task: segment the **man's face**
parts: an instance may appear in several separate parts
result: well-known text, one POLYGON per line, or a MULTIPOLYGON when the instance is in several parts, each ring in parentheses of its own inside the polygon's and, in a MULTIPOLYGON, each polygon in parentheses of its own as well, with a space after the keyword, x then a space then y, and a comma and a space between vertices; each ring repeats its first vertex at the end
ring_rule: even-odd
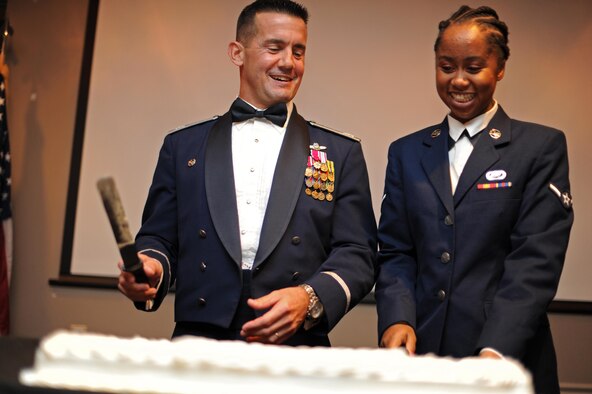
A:
POLYGON ((255 34, 243 43, 230 43, 229 54, 233 62, 240 67, 240 87, 239 96, 258 108, 267 108, 275 104, 292 100, 298 91, 304 72, 304 64, 307 34, 307 28, 305 22, 300 18, 285 14, 272 12, 262 12, 255 15, 255 34))

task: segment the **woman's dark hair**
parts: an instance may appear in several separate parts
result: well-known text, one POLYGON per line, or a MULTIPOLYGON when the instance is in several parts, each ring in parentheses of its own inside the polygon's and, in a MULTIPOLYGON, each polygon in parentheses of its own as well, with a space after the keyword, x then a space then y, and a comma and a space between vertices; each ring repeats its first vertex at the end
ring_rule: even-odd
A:
POLYGON ((444 32, 450 25, 455 24, 472 23, 478 25, 486 32, 488 41, 491 47, 498 49, 500 67, 503 67, 510 54, 510 50, 508 46, 508 37, 509 33, 507 25, 499 19, 497 12, 492 8, 486 6, 482 6, 477 8, 473 8, 463 5, 449 18, 440 22, 438 27, 439 33, 434 46, 434 50, 437 51, 440 44, 441 38, 444 32))

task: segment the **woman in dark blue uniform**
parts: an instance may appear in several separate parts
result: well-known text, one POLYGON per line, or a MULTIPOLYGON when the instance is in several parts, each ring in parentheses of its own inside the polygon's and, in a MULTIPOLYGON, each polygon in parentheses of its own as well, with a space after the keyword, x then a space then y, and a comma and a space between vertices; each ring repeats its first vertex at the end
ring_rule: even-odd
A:
POLYGON ((390 146, 379 230, 380 249, 376 289, 380 342, 385 347, 406 347, 410 353, 433 353, 443 356, 511 357, 520 360, 533 374, 536 392, 559 393, 555 354, 546 309, 556 292, 566 252, 573 216, 569 182, 566 140, 562 132, 545 126, 511 119, 494 98, 495 86, 503 79, 509 54, 507 26, 492 8, 463 6, 448 19, 441 22, 435 46, 437 92, 450 111, 443 122, 401 138, 390 146))

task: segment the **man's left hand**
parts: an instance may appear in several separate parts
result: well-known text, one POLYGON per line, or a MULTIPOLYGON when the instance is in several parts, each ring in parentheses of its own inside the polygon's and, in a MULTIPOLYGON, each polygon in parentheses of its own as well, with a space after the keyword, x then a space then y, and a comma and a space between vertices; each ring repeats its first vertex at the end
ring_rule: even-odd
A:
POLYGON ((306 291, 300 287, 290 287, 274 291, 265 296, 255 299, 248 299, 248 305, 255 310, 268 310, 263 315, 244 324, 240 334, 249 342, 257 342, 278 344, 283 342, 293 335, 304 321, 307 311, 309 301, 309 297, 306 291))

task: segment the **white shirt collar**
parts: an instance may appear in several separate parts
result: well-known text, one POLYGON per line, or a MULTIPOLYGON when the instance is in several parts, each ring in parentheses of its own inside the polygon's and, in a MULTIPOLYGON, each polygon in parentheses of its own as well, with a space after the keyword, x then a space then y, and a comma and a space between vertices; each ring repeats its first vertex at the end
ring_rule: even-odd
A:
POLYGON ((451 138, 455 141, 457 141, 461 134, 466 129, 471 137, 475 136, 479 132, 487 127, 492 118, 493 118, 499 107, 497 101, 494 100, 494 105, 491 109, 484 113, 472 119, 466 123, 462 123, 451 116, 450 114, 447 116, 449 128, 449 134, 451 138))

